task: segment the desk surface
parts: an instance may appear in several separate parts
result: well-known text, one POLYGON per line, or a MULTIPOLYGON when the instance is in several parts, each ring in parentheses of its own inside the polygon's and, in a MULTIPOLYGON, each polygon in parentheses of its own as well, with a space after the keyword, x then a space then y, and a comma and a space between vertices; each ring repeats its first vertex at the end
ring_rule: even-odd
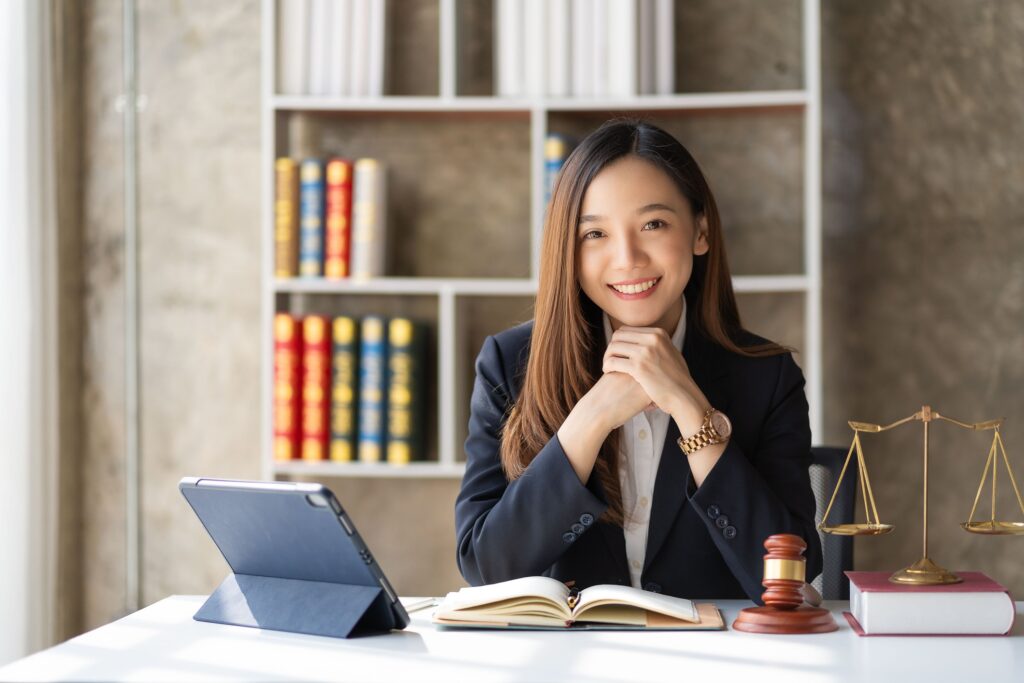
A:
MULTIPOLYGON (((841 614, 846 602, 825 602, 840 626, 836 633, 813 635, 754 635, 731 630, 724 632, 606 632, 444 631, 429 623, 430 609, 413 613, 410 628, 386 635, 343 640, 197 622, 191 618, 205 598, 197 596, 173 596, 100 628, 0 669, 0 681, 68 680, 141 681, 230 680, 487 681, 550 681, 731 680, 796 682, 850 680, 895 681, 1024 681, 1024 602, 1017 602, 1017 618, 1010 637, 856 637, 841 614)), ((718 600, 730 627, 739 609, 753 604, 747 601, 718 600)))

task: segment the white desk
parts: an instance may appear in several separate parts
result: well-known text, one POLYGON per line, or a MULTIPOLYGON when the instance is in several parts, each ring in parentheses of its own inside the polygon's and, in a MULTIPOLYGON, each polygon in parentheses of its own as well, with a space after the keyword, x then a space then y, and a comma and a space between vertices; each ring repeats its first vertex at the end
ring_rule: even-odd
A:
MULTIPOLYGON (((0 669, 0 681, 70 680, 138 681, 241 680, 476 681, 615 681, 674 680, 757 683, 849 680, 906 683, 910 681, 1024 681, 1024 602, 1017 602, 1017 619, 1010 637, 856 637, 841 614, 846 602, 826 602, 841 628, 836 633, 800 636, 754 635, 731 630, 724 632, 553 632, 443 631, 429 624, 430 609, 413 613, 413 622, 407 630, 379 636, 342 640, 196 622, 191 617, 205 599, 197 596, 172 596, 124 618, 0 669)), ((733 600, 717 602, 730 626, 739 609, 753 603, 733 600)))

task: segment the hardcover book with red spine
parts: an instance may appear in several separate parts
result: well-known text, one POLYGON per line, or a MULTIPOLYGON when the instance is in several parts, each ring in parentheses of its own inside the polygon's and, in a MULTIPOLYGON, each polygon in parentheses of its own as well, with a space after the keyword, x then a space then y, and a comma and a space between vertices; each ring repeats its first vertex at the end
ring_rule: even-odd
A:
POLYGON ((843 612, 852 629, 860 636, 885 635, 1005 635, 1011 630, 1015 617, 1015 604, 1007 589, 981 572, 966 571, 956 572, 963 581, 954 584, 917 586, 893 583, 887 580, 891 572, 845 571, 850 580, 850 612, 843 612))
POLYGON ((301 325, 299 320, 286 313, 278 313, 274 319, 274 364, 273 451, 274 459, 278 461, 286 461, 299 458, 300 452, 301 414, 301 325))
POLYGON ((302 400, 302 433, 301 456, 303 460, 318 461, 328 459, 330 394, 330 363, 331 347, 330 324, 328 318, 321 316, 308 316, 303 319, 302 400))
POLYGON ((342 279, 350 276, 351 218, 352 211, 353 167, 351 160, 335 158, 329 161, 326 168, 326 209, 325 278, 330 279, 342 279))

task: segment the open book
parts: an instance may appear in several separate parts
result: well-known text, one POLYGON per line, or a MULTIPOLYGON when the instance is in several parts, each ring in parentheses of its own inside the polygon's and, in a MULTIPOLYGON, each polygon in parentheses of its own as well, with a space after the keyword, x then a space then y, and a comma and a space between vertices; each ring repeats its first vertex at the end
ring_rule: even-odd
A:
POLYGON ((717 606, 709 603, 697 604, 690 600, 662 595, 625 586, 605 584, 588 587, 576 595, 563 583, 553 578, 535 576, 482 586, 464 588, 448 594, 433 615, 433 622, 441 625, 492 628, 565 628, 573 626, 587 628, 692 629, 720 630, 726 627, 717 606))

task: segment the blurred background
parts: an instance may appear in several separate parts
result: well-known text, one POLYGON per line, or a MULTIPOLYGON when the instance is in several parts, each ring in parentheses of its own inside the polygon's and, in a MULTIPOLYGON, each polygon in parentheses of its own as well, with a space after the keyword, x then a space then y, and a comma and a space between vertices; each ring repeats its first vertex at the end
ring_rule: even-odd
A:
MULTIPOLYGON (((1019 482, 1024 471, 1024 3, 995 0, 828 0, 820 4, 821 184, 805 197, 805 105, 669 107, 647 112, 628 106, 556 107, 539 114, 529 104, 448 111, 422 101, 395 107, 305 101, 273 87, 280 37, 269 24, 277 3, 246 0, 137 2, 134 32, 138 100, 135 157, 127 153, 125 78, 126 8, 121 0, 47 0, 40 21, 50 43, 51 111, 50 242, 50 274, 48 347, 35 336, 36 294, 5 285, 10 336, 29 330, 28 350, 42 349, 48 399, 42 450, 10 440, 7 486, 22 490, 22 509, 4 508, 23 528, 13 556, 37 559, 49 586, 46 601, 8 613, 23 652, 70 637, 172 594, 209 594, 229 569, 176 489, 182 475, 320 480, 336 491, 401 595, 441 595, 463 584, 455 563, 453 512, 474 358, 485 336, 532 317, 529 290, 513 283, 445 293, 443 285, 407 283, 376 289, 273 284, 273 159, 334 154, 382 159, 388 166, 388 274, 405 278, 530 278, 536 244, 539 129, 578 138, 614 114, 635 112, 673 132, 701 163, 721 207, 732 274, 750 278, 804 273, 806 207, 820 206, 821 317, 807 320, 804 291, 746 292, 738 297, 747 328, 795 347, 806 372, 807 324, 820 324, 820 399, 815 443, 850 447, 849 419, 888 424, 928 405, 968 422, 1007 417, 1002 433, 1019 482), (409 316, 427 326, 427 457, 451 465, 401 474, 275 465, 270 449, 271 314, 409 316), (47 501, 41 527, 20 481, 47 501), (137 275, 137 318, 133 322, 125 283, 137 275), (126 467, 129 441, 137 438, 138 467, 126 467), (126 245, 126 215, 134 222, 138 241, 126 245), (126 266, 126 247, 137 247, 137 270, 126 266), (138 477, 138 500, 126 495, 126 481, 138 477)), ((673 4, 672 90, 680 94, 798 91, 804 87, 806 4, 801 0, 687 0, 673 4)), ((446 89, 461 97, 492 98, 505 86, 497 75, 498 5, 493 0, 391 0, 386 15, 383 97, 434 98, 446 89), (455 10, 455 37, 438 31, 444 13, 455 10)), ((930 433, 929 555, 946 568, 982 571, 1024 596, 1024 547, 1017 537, 982 537, 961 531, 977 491, 991 437, 939 424, 930 433)), ((881 519, 897 525, 894 534, 855 540, 856 569, 896 570, 919 558, 921 531, 921 431, 919 425, 863 439, 881 519)), ((1024 520, 1002 470, 998 517, 1024 520)), ((24 394, 5 393, 6 428, 14 428, 24 394)), ((14 263, 16 242, 5 237, 5 263, 14 263)))

